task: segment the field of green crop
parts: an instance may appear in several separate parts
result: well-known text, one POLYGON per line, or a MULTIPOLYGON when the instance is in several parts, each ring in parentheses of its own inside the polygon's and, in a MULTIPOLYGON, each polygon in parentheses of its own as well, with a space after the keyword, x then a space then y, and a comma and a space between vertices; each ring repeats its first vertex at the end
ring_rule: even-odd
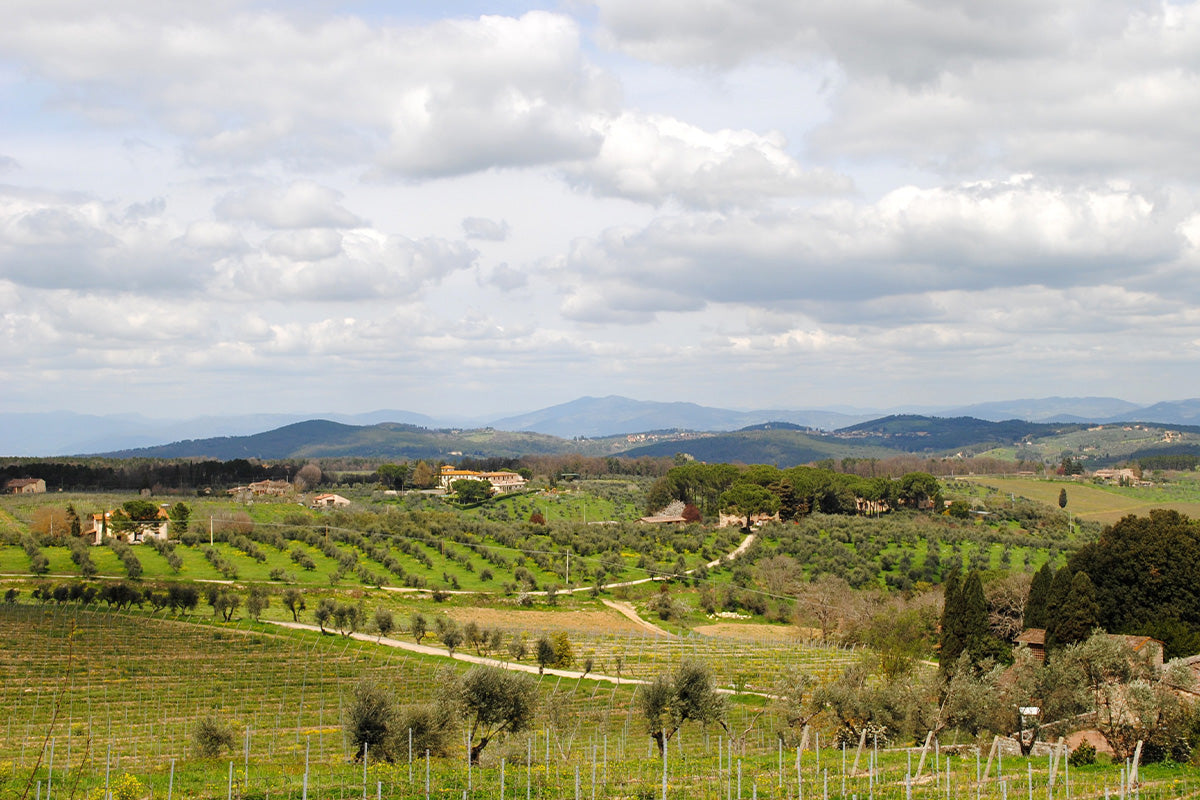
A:
MULTIPOLYGON (((445 659, 408 653, 374 643, 250 623, 219 625, 200 617, 171 618, 22 604, 0 605, 0 703, 6 712, 0 727, 0 791, 5 797, 102 798, 108 793, 119 800, 157 798, 351 798, 361 796, 463 798, 828 798, 984 798, 1123 797, 1120 766, 1069 768, 1044 756, 987 763, 987 748, 944 746, 922 758, 920 750, 893 746, 841 750, 785 747, 775 734, 776 723, 762 697, 734 697, 729 732, 689 725, 670 743, 665 761, 657 756, 636 709, 637 685, 544 676, 538 682, 539 710, 531 730, 496 743, 478 766, 468 766, 461 746, 445 757, 403 756, 397 763, 354 763, 340 724, 349 689, 363 677, 384 681, 405 702, 426 701, 445 659), (215 719, 237 730, 236 745, 218 758, 198 758, 192 750, 192 733, 204 718, 215 719)), ((705 650, 713 644, 649 638, 642 642, 611 638, 606 645, 651 672, 686 656, 719 661, 730 655, 705 650)), ((1197 793, 1197 772, 1190 768, 1143 767, 1138 796, 1181 799, 1197 793)), ((756 644, 740 643, 741 667, 763 684, 794 659, 756 644)), ((839 654, 812 652, 812 667, 839 654)))

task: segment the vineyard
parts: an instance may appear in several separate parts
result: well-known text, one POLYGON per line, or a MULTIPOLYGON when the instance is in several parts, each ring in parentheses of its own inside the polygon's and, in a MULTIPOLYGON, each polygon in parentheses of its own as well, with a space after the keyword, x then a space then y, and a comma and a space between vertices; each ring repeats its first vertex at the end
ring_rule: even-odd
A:
POLYGON ((6 591, 0 611, 0 799, 129 800, 400 797, 481 798, 807 798, 992 800, 1195 796, 1197 774, 1190 768, 1148 763, 1134 777, 1123 764, 1072 765, 1044 749, 1028 760, 950 725, 922 748, 932 681, 937 605, 933 587, 955 568, 987 573, 993 586, 1024 593, 1030 573, 1047 562, 1056 567, 1091 534, 1059 511, 961 481, 947 487, 991 509, 967 518, 906 512, 875 518, 816 513, 746 532, 708 526, 646 527, 628 520, 639 508, 638 483, 598 482, 584 491, 515 497, 474 509, 454 509, 424 495, 384 502, 372 491, 346 511, 314 512, 289 503, 197 499, 183 529, 136 546, 114 539, 93 547, 63 535, 62 507, 108 507, 121 502, 104 496, 5 500, 0 564, 6 591), (362 759, 344 725, 357 685, 374 680, 406 708, 437 702, 447 669, 465 675, 480 660, 527 673, 536 683, 537 708, 529 728, 501 738, 472 765, 463 728, 445 752, 406 752, 394 760, 362 759), (725 725, 685 723, 660 757, 641 707, 650 684, 687 664, 702 664, 726 702, 725 725), (813 686, 833 686, 854 673, 866 676, 863 691, 887 681, 898 729, 847 738, 836 714, 818 708, 803 736, 788 698, 798 676, 813 686), (564 659, 547 667, 534 657, 535 641, 550 638, 567 649, 564 659), (204 754, 197 745, 212 725, 231 733, 218 755, 204 754), (841 619, 827 640, 828 611, 841 619))
MULTIPOLYGON (((787 667, 835 671, 856 657, 845 650, 630 636, 579 637, 578 644, 595 651, 602 665, 623 659, 626 678, 620 683, 547 674, 538 678, 538 715, 529 732, 509 737, 477 765, 467 764, 462 746, 439 758, 417 752, 391 763, 356 763, 341 726, 349 689, 363 677, 384 681, 405 704, 426 701, 444 660, 364 641, 250 623, 217 626, 206 619, 8 603, 0 608, 0 700, 7 713, 0 731, 0 766, 4 796, 113 797, 295 798, 400 797, 514 797, 893 798, 1124 797, 1129 779, 1122 766, 1074 768, 1049 754, 1024 759, 1002 752, 995 762, 974 741, 943 741, 936 750, 875 741, 835 749, 817 733, 803 748, 781 738, 767 698, 747 692, 732 696, 728 732, 714 726, 685 727, 659 758, 635 705, 641 680, 691 656, 712 663, 726 678, 736 669, 751 685, 770 686, 787 667), (193 750, 196 727, 217 718, 237 730, 236 743, 221 758, 199 758, 193 750)), ((1141 767, 1135 792, 1147 798, 1195 796, 1195 772, 1156 765, 1141 767)))

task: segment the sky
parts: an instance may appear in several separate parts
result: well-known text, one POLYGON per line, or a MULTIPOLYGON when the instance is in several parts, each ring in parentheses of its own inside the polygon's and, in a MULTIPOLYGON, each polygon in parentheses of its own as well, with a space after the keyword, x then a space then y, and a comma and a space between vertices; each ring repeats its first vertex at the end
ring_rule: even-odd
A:
POLYGON ((1200 3, 1123 0, 569 0, 539 3, 6 0, 0 53, 0 411, 134 412, 154 416, 403 409, 435 415, 499 416, 601 394, 747 409, 947 405, 1040 396, 1114 396, 1141 403, 1200 396, 1200 3))

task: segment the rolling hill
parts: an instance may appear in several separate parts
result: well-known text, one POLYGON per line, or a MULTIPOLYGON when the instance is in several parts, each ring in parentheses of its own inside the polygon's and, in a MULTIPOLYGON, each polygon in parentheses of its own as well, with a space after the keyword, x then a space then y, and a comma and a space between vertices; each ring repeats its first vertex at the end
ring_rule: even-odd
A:
POLYGON ((515 457, 528 454, 564 452, 571 448, 568 441, 540 434, 503 432, 491 429, 461 430, 451 429, 431 430, 417 426, 396 423, 356 426, 324 420, 309 420, 250 436, 224 437, 183 441, 164 445, 105 453, 100 455, 117 458, 210 458, 224 461, 238 458, 289 459, 332 457, 352 457, 398 459, 451 459, 465 456, 482 457, 515 457))

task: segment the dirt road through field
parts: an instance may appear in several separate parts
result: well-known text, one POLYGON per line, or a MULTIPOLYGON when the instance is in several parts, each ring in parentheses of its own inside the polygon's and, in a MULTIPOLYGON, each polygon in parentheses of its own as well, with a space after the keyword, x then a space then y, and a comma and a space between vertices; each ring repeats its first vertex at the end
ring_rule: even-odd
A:
POLYGON ((616 611, 635 623, 643 630, 662 636, 676 639, 676 635, 671 633, 652 623, 640 617, 631 603, 606 599, 601 599, 604 605, 616 611))

